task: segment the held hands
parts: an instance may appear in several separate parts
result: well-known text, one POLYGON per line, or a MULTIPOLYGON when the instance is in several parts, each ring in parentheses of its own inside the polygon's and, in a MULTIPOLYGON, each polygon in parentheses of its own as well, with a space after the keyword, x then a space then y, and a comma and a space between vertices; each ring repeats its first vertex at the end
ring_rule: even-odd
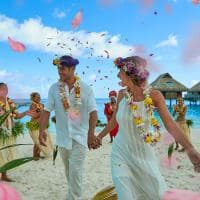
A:
POLYGON ((88 136, 88 146, 89 150, 94 149, 95 149, 99 148, 102 144, 100 138, 97 137, 97 135, 96 137, 94 133, 89 133, 88 136))
POLYGON ((193 148, 190 148, 192 149, 186 150, 189 158, 192 163, 194 167, 194 171, 198 173, 200 173, 200 153, 198 152, 193 148))

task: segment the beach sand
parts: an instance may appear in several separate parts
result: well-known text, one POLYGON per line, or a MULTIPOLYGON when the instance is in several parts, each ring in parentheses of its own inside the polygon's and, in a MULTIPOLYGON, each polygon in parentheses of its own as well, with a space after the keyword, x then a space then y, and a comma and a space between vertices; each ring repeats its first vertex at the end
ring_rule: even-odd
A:
MULTIPOLYGON (((21 195, 23 200, 66 200, 67 185, 62 162, 58 153, 55 167, 52 162, 52 158, 40 160, 41 161, 33 161, 28 163, 9 172, 9 176, 17 182, 11 183, 11 184, 21 195)), ((111 145, 109 142, 109 137, 106 137, 103 142, 103 146, 97 150, 88 152, 85 167, 83 193, 84 200, 89 200, 100 190, 105 187, 112 184, 110 169, 110 161, 111 145)), ((188 189, 195 191, 200 191, 200 175, 195 174, 191 164, 185 153, 177 153, 173 154, 178 158, 178 168, 170 169, 161 166, 161 171, 164 176, 169 187, 173 188, 188 189)), ((200 129, 192 129, 192 142, 200 152, 200 129)), ((21 147, 18 147, 19 157, 32 156, 32 146, 25 146, 21 147)), ((159 160, 167 154, 167 147, 165 148, 161 145, 157 145, 155 148, 159 160)), ((28 135, 27 135, 19 139, 18 143, 33 143, 28 135)))

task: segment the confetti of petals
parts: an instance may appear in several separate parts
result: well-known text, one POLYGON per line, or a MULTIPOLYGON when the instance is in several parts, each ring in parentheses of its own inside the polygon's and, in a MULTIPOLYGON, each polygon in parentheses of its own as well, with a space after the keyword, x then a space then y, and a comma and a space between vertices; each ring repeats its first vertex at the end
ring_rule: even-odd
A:
POLYGON ((170 189, 170 190, 164 193, 162 200, 199 200, 200 198, 200 193, 198 192, 196 192, 188 190, 174 189, 170 189))
POLYGON ((178 164, 177 166, 177 161, 175 156, 174 155, 170 157, 166 157, 161 160, 161 165, 166 168, 168 169, 177 168, 178 164))
POLYGON ((109 52, 106 50, 103 51, 107 54, 107 59, 109 59, 110 55, 109 57, 109 52))
POLYGON ((16 190, 12 188, 8 185, 1 183, 0 184, 0 199, 3 200, 21 200, 20 196, 19 195, 16 191, 16 190))
POLYGON ((82 22, 83 14, 83 10, 81 9, 75 16, 72 21, 72 26, 73 28, 77 28, 80 24, 82 22))
POLYGON ((196 26, 192 28, 192 31, 189 36, 186 40, 186 44, 183 50, 182 56, 182 60, 184 63, 185 64, 198 64, 200 60, 200 42, 199 38, 200 32, 199 24, 196 25, 196 26))
POLYGON ((143 10, 147 10, 151 8, 154 2, 154 0, 141 0, 138 2, 140 2, 143 10))
POLYGON ((165 9, 166 13, 171 14, 172 12, 172 6, 170 4, 166 4, 165 7, 165 9))
POLYGON ((165 145, 168 145, 174 142, 174 138, 167 132, 165 132, 162 136, 161 142, 165 145))
POLYGON ((69 117, 72 121, 76 122, 80 120, 80 112, 79 111, 74 109, 70 109, 68 115, 69 113, 69 117))
POLYGON ((25 45, 20 42, 14 40, 10 37, 8 37, 8 42, 13 51, 20 52, 24 52, 26 48, 25 45))
POLYGON ((200 0, 192 0, 192 2, 195 6, 196 5, 200 4, 200 0))

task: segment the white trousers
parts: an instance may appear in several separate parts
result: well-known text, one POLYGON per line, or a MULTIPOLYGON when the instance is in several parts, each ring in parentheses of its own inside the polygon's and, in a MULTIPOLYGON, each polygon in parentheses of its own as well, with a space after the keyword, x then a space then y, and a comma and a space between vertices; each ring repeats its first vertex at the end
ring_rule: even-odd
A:
POLYGON ((60 154, 64 164, 65 168, 65 172, 68 184, 68 196, 67 200, 82 200, 82 181, 83 167, 86 155, 86 147, 78 143, 74 140, 73 139, 72 149, 70 150, 61 147, 59 148, 60 154))

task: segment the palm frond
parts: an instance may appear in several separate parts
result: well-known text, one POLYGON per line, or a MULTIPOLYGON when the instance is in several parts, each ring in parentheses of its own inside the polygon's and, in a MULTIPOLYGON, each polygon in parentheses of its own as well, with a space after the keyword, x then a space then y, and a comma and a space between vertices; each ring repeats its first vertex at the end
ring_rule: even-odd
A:
POLYGON ((18 146, 25 145, 34 145, 32 144, 12 144, 14 145, 10 145, 0 148, 0 151, 5 149, 18 146))
POLYGON ((57 144, 53 151, 53 165, 55 165, 55 161, 57 156, 58 150, 58 146, 57 144))
POLYGON ((194 122, 190 119, 187 119, 186 122, 188 127, 191 127, 192 126, 194 122))
POLYGON ((17 159, 11 161, 0 167, 0 173, 5 172, 9 170, 17 167, 33 160, 33 157, 27 157, 23 158, 17 159))
POLYGON ((172 155, 174 148, 174 143, 171 143, 168 148, 168 157, 169 159, 172 155))
POLYGON ((117 200, 117 195, 115 189, 115 187, 113 186, 109 186, 105 188, 96 194, 92 199, 93 200, 117 200))

